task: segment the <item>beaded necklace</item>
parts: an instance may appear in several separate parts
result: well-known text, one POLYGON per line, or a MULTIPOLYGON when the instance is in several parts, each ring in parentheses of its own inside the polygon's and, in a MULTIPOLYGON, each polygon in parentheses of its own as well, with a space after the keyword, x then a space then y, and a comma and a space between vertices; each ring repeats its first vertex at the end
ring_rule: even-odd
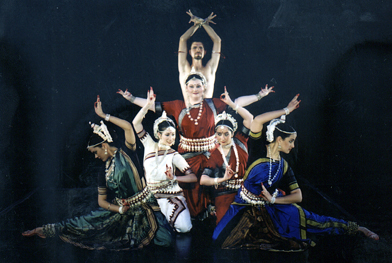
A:
MULTIPOLYGON (((234 140, 232 140, 230 144, 227 146, 231 147, 232 145, 235 154, 236 162, 236 167, 235 171, 234 178, 238 178, 239 165, 239 161, 238 152, 234 142, 234 140)), ((222 145, 220 145, 219 148, 219 150, 222 156, 224 162, 226 166, 227 167, 228 167, 228 163, 223 151, 222 145)))
POLYGON ((114 182, 113 177, 115 165, 115 157, 117 150, 116 150, 113 155, 113 157, 106 161, 105 168, 105 177, 107 182, 110 182, 116 184, 114 185, 118 185, 114 182))
POLYGON ((269 186, 271 186, 274 180, 278 174, 280 170, 281 163, 281 159, 282 159, 279 154, 279 161, 278 168, 275 174, 271 180, 272 166, 272 158, 270 148, 270 146, 268 146, 268 153, 270 157, 269 158, 269 171, 268 182, 269 186))
POLYGON ((190 108, 192 107, 187 108, 186 111, 187 114, 189 119, 195 123, 195 125, 198 125, 198 120, 200 119, 202 112, 203 106, 203 102, 202 100, 199 106, 199 111, 196 119, 193 119, 190 113, 190 108))

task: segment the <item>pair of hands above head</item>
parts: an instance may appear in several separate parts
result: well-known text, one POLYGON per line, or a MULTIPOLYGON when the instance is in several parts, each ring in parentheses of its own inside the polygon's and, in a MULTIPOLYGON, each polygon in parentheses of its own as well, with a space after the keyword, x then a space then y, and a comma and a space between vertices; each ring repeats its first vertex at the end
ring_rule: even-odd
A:
POLYGON ((212 21, 216 16, 213 12, 205 19, 203 19, 192 14, 191 10, 188 10, 186 13, 191 17, 189 21, 189 23, 193 22, 195 26, 196 25, 209 24, 209 23, 216 24, 216 23, 212 21))

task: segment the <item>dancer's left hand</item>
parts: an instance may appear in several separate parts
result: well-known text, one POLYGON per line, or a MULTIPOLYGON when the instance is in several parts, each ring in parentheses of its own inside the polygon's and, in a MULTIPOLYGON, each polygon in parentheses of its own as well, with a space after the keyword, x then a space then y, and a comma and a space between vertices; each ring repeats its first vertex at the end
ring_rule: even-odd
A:
POLYGON ((230 105, 231 102, 232 104, 232 101, 230 97, 228 91, 227 93, 226 85, 224 88, 224 94, 223 92, 220 96, 220 99, 228 105, 230 105))
POLYGON ((275 91, 273 90, 274 86, 273 86, 269 88, 268 89, 268 84, 266 84, 264 90, 262 87, 261 90, 260 89, 259 94, 263 97, 267 96, 268 95, 270 94, 268 93, 274 93, 275 91))

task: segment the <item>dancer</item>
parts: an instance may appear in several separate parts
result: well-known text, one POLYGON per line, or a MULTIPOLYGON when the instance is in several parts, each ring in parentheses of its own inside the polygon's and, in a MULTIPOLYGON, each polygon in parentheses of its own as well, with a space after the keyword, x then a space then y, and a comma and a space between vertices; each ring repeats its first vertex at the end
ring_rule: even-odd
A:
POLYGON ((99 96, 94 106, 96 114, 100 117, 124 130, 125 140, 125 147, 117 147, 112 144, 113 140, 105 124, 101 120, 101 125, 91 124, 94 132, 89 141, 87 149, 98 159, 104 162, 105 166, 98 176, 98 203, 101 208, 86 215, 53 224, 49 224, 21 233, 25 236, 32 236, 37 235, 42 238, 59 236, 62 240, 83 248, 92 249, 101 249, 124 250, 141 248, 152 242, 157 245, 164 246, 170 246, 172 242, 172 231, 165 218, 159 210, 158 204, 151 191, 146 187, 146 183, 135 152, 136 142, 132 126, 128 121, 103 113, 99 96), (115 197, 110 201, 109 197, 115 197))
POLYGON ((178 52, 178 61, 179 79, 184 99, 187 95, 185 81, 191 72, 199 72, 205 76, 207 81, 205 94, 205 98, 212 98, 213 96, 215 79, 216 72, 219 64, 221 48, 221 39, 211 27, 209 23, 216 24, 211 20, 217 16, 211 13, 205 20, 193 15, 190 10, 186 13, 191 17, 189 23, 193 22, 195 24, 187 30, 180 38, 178 52), (192 42, 190 47, 189 54, 192 59, 192 63, 190 64, 187 59, 188 52, 187 47, 187 42, 189 39, 200 27, 203 27, 213 42, 212 54, 210 59, 204 66, 202 61, 207 51, 205 50, 202 42, 196 41, 192 42))
MULTIPOLYGON (((250 126, 253 119, 253 115, 243 107, 237 107, 236 111, 243 119, 243 125, 242 129, 236 132, 237 128, 237 122, 235 118, 225 112, 218 115, 216 119, 215 130, 215 135, 220 146, 213 150, 201 177, 200 185, 214 186, 210 192, 211 196, 211 200, 214 205, 216 218, 216 223, 218 223, 227 211, 243 181, 243 176, 245 172, 246 165, 248 158, 248 151, 247 144, 250 126)), ((228 105, 234 109, 236 106, 228 94, 223 100, 228 105)))
POLYGON ((151 105, 155 103, 155 97, 148 90, 146 103, 135 117, 133 121, 133 124, 138 135, 144 146, 144 168, 146 173, 147 185, 154 194, 162 211, 169 223, 177 232, 184 233, 189 232, 192 227, 191 219, 181 187, 178 184, 178 182, 187 183, 197 182, 197 178, 190 168, 185 159, 176 151, 171 148, 175 141, 176 131, 174 122, 163 112, 162 116, 155 121, 153 127, 154 137, 159 140, 157 144, 143 128, 142 121, 151 105), (176 177, 175 172, 177 168, 183 174, 176 177))
POLYGON ((224 248, 237 248, 241 247, 271 250, 302 250, 312 243, 308 237, 308 233, 319 234, 353 234, 360 231, 370 238, 378 240, 378 235, 363 227, 359 227, 356 223, 330 217, 317 215, 304 209, 295 203, 302 202, 302 194, 293 172, 284 159, 280 155, 281 151, 287 154, 293 149, 297 134, 293 128, 285 123, 285 117, 299 106, 298 95, 293 98, 286 108, 258 115, 251 124, 251 133, 249 141, 249 165, 244 177, 244 182, 237 194, 233 203, 214 231, 213 238, 217 244, 224 248), (262 136, 263 125, 270 120, 266 131, 266 135, 262 136))
MULTIPOLYGON (((206 207, 206 197, 203 191, 199 190, 199 182, 201 174, 205 167, 209 151, 215 148, 215 116, 225 110, 227 105, 220 99, 215 98, 211 99, 204 99, 204 94, 206 83, 204 76, 199 73, 195 73, 188 76, 185 83, 187 92, 186 100, 190 106, 188 108, 184 101, 178 100, 160 103, 156 102, 148 109, 157 112, 161 112, 165 110, 167 114, 174 117, 178 126, 177 129, 180 135, 180 143, 177 151, 186 159, 192 170, 198 178, 198 182, 193 184, 181 185, 184 191, 184 195, 187 201, 191 216, 195 217, 199 215, 203 218, 202 212, 204 212, 206 207)), ((235 104, 239 107, 243 107, 259 100, 274 90, 267 86, 255 95, 242 96, 235 100, 235 104)), ((145 99, 133 96, 129 91, 125 91, 119 90, 118 93, 131 102, 141 107, 145 105, 146 101, 145 99)), ((221 99, 228 94, 225 88, 225 92, 221 95, 221 99)), ((151 92, 150 96, 154 95, 151 87, 151 92)))

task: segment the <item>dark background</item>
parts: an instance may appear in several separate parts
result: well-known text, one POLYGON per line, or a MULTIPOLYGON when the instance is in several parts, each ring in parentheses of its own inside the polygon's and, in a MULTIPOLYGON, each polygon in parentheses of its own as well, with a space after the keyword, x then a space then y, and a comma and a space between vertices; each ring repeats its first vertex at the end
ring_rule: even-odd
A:
MULTIPOLYGON (((7 262, 88 262, 113 259, 142 262, 160 258, 163 262, 196 261, 250 262, 268 260, 272 262, 328 262, 332 260, 346 262, 388 262, 392 256, 390 249, 392 216, 389 194, 392 183, 389 164, 392 156, 391 84, 392 76, 392 1, 346 0, 175 1, 171 0, 121 1, 91 1, 53 0, 27 1, 1 0, 0 5, 0 151, 0 191, 2 195, 0 208, 1 228, 0 259, 7 262), (129 89, 134 95, 144 97, 148 88, 153 86, 159 101, 182 99, 178 80, 177 53, 179 37, 190 27, 188 9, 198 16, 206 17, 212 12, 217 13, 213 27, 222 40, 222 56, 217 73, 214 96, 218 97, 226 86, 232 98, 257 92, 267 83, 274 85, 275 93, 248 107, 253 115, 285 107, 295 94, 300 93, 301 107, 287 118, 298 132, 298 143, 295 151, 289 158, 304 194, 303 206, 309 210, 357 221, 378 232, 381 238, 379 243, 363 239, 325 238, 318 241, 318 245, 305 253, 286 256, 274 253, 240 251, 213 253, 194 240, 207 235, 193 236, 191 253, 181 258, 178 251, 148 253, 149 250, 115 254, 83 250, 57 241, 23 238, 20 232, 86 212, 97 207, 95 181, 96 164, 85 148, 90 131, 88 121, 99 122, 92 107, 98 93, 102 98, 104 111, 131 120, 138 110, 115 92, 119 89, 129 89)), ((208 60, 213 43, 202 28, 195 34, 205 40, 208 60)), ((146 123, 157 117, 150 113, 146 123)))

